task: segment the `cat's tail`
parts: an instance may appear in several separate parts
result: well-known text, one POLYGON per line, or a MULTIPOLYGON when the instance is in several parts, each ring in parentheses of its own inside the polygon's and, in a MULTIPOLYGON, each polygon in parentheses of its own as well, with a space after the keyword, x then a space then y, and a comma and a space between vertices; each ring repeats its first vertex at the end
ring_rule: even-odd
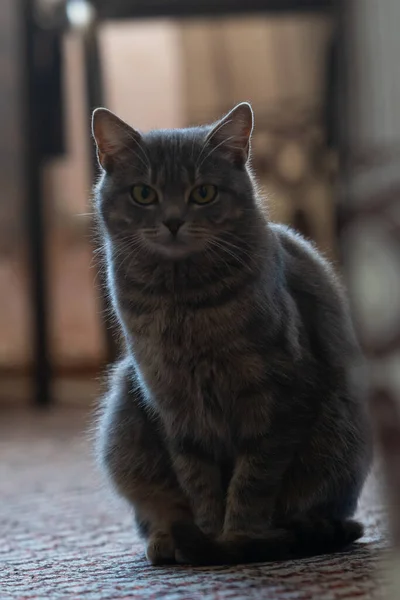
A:
POLYGON ((192 523, 175 523, 172 528, 172 534, 175 544, 177 562, 195 565, 219 565, 274 561, 295 559, 336 552, 347 548, 354 542, 363 536, 363 527, 359 522, 352 520, 337 520, 325 518, 306 518, 290 521, 281 528, 272 529, 262 538, 237 538, 233 541, 222 541, 212 540, 204 534, 192 523))

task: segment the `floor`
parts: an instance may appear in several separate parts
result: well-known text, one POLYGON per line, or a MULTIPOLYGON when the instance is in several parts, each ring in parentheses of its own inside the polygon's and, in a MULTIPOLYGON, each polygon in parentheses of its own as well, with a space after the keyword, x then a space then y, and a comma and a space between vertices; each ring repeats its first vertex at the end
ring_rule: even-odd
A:
POLYGON ((129 511, 104 488, 93 464, 89 430, 90 417, 86 412, 67 409, 45 412, 3 410, 0 414, 0 599, 81 599, 112 600, 132 598, 178 600, 220 600, 259 599, 324 600, 373 599, 381 597, 377 566, 383 553, 383 513, 373 489, 370 485, 360 507, 361 517, 367 526, 367 536, 358 549, 350 553, 301 561, 209 569, 180 567, 156 568, 149 566, 144 558, 142 545, 135 535, 129 511))

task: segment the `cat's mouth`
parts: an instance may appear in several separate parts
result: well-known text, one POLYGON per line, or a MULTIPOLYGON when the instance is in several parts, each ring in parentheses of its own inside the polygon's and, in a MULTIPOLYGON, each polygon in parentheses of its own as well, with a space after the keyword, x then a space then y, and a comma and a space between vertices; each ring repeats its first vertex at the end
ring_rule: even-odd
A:
POLYGON ((192 254, 196 253, 202 250, 203 245, 197 240, 192 240, 185 236, 171 236, 161 239, 146 239, 146 243, 151 251, 167 258, 177 260, 185 258, 192 254))

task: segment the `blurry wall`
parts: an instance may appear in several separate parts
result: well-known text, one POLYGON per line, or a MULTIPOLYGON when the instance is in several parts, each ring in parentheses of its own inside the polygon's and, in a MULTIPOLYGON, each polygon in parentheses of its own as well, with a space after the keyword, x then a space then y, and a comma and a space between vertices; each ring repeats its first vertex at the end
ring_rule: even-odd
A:
MULTIPOLYGON (((397 28, 400 16, 399 0, 389 0, 381 4, 373 0, 352 0, 347 11, 349 34, 348 63, 349 89, 345 118, 348 147, 348 171, 342 200, 346 214, 342 234, 342 242, 345 256, 349 290, 354 306, 354 317, 368 362, 369 389, 371 402, 379 409, 379 405, 400 415, 400 156, 400 114, 399 110, 400 86, 398 60, 400 49, 400 40, 397 28)), ((400 526, 397 540, 400 544, 400 526)))
POLYGON ((92 232, 90 211, 91 181, 87 109, 85 104, 83 58, 81 39, 75 34, 68 34, 64 41, 65 72, 64 77, 64 90, 67 124, 65 128, 67 153, 64 157, 52 160, 45 167, 43 171, 45 199, 48 221, 47 253, 49 276, 51 351, 55 364, 64 368, 83 368, 96 367, 104 358, 104 346, 99 297, 92 254, 92 232))
POLYGON ((160 128, 180 127, 185 121, 184 74, 182 70, 182 48, 179 34, 180 28, 174 21, 140 21, 136 23, 117 23, 103 25, 100 36, 105 78, 106 99, 108 107, 137 128, 145 130, 160 128))

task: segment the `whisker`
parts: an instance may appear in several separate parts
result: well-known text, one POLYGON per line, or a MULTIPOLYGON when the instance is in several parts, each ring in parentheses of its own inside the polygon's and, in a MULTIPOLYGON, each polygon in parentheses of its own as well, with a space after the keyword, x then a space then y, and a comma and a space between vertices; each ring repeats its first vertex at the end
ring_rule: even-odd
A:
MULTIPOLYGON (((122 143, 121 146, 135 156, 145 168, 150 170, 150 164, 144 160, 143 159, 135 150, 128 145, 122 143)), ((122 162, 124 161, 119 161, 122 162)))
POLYGON ((212 132, 211 134, 208 138, 208 142, 210 142, 217 133, 224 127, 232 123, 232 119, 227 119, 229 120, 224 121, 217 126, 212 132))
POLYGON ((204 157, 199 165, 196 165, 198 170, 199 169, 200 169, 205 160, 211 156, 216 150, 224 144, 228 142, 235 137, 233 136, 231 136, 225 140, 223 140, 218 144, 211 149, 205 157, 204 157))
MULTIPOLYGON (((256 258, 261 259, 264 257, 252 249, 248 248, 244 248, 243 246, 239 246, 230 241, 223 239, 223 243, 234 250, 236 250, 249 258, 250 260, 254 260, 256 258)), ((243 241, 242 238, 236 238, 241 241, 243 241)))
POLYGON ((137 140, 134 134, 129 131, 128 131, 121 125, 117 124, 118 127, 123 131, 126 136, 136 144, 144 157, 147 163, 146 166, 150 168, 150 160, 148 155, 143 147, 137 140))
POLYGON ((214 239, 213 241, 213 245, 233 258, 233 259, 247 269, 248 265, 242 259, 229 248, 224 245, 219 239, 218 241, 214 239))
POLYGON ((116 267, 117 271, 121 271, 122 267, 130 260, 128 267, 127 272, 129 271, 133 259, 137 253, 138 248, 144 245, 141 239, 136 234, 132 240, 128 247, 125 246, 122 251, 131 250, 127 254, 123 259, 116 267))
POLYGON ((200 159, 204 151, 208 146, 214 136, 226 125, 227 125, 233 121, 231 119, 229 120, 219 124, 211 134, 205 141, 199 154, 196 161, 196 167, 198 166, 198 162, 200 159))
POLYGON ((216 246, 213 242, 213 240, 209 240, 208 244, 207 242, 208 247, 207 251, 205 251, 210 253, 211 258, 216 257, 217 260, 212 261, 214 265, 222 261, 225 266, 226 266, 229 270, 230 266, 223 256, 222 258, 220 253, 217 252, 213 246, 216 246))

